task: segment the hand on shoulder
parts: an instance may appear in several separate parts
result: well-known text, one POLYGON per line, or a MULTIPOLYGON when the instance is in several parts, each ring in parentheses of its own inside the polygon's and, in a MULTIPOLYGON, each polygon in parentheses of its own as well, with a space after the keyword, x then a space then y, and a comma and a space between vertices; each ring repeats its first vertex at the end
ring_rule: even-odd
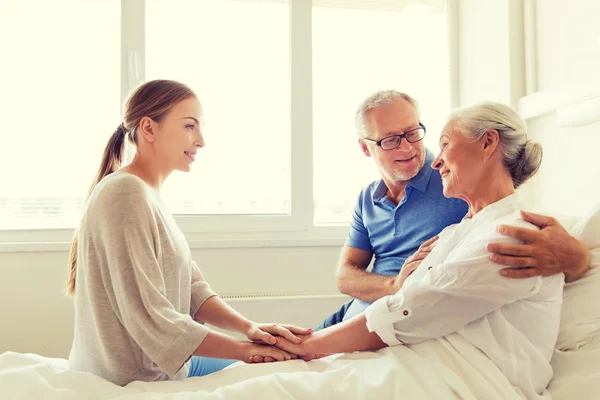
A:
POLYGON ((488 251, 492 252, 490 259, 496 263, 518 268, 506 268, 501 271, 502 275, 512 278, 527 278, 535 276, 548 276, 564 272, 567 281, 576 280, 584 274, 589 267, 589 252, 585 245, 569 234, 565 228, 553 217, 522 211, 521 213, 524 220, 537 226, 541 229, 535 230, 517 226, 510 226, 500 225, 497 230, 504 235, 521 240, 523 244, 492 243, 487 246, 488 251))

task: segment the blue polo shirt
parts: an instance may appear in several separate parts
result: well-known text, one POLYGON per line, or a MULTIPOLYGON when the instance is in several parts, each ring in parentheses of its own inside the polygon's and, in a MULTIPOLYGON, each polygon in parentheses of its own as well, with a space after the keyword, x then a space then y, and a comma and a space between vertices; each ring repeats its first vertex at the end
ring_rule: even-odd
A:
MULTIPOLYGON (((439 233, 447 226, 460 222, 468 211, 468 206, 463 200, 444 197, 442 182, 439 172, 431 167, 435 155, 427 149, 424 166, 405 188, 405 195, 397 206, 386 194, 387 188, 383 180, 375 181, 361 191, 355 207, 348 237, 344 245, 373 252, 375 258, 372 272, 384 275, 397 275, 406 259, 415 252, 422 243, 439 233)), ((371 304, 355 299, 345 315, 345 320, 358 314, 371 304)))

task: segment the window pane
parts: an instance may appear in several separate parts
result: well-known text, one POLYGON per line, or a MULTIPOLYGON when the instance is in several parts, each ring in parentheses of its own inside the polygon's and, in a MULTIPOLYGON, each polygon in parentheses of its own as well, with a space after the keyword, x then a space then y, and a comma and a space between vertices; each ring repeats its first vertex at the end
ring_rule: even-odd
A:
POLYGON ((0 149, 0 229, 54 228, 75 227, 78 220, 83 200, 99 166, 104 145, 120 121, 120 2, 116 0, 10 0, 0 2, 0 37, 5 38, 2 42, 2 62, 0 66, 0 105, 3 127, 0 133, 2 144, 0 149))
POLYGON ((146 79, 174 79, 187 84, 195 90, 203 106, 205 121, 204 132, 206 147, 200 150, 192 171, 189 175, 176 173, 164 184, 163 195, 173 212, 185 214, 284 214, 290 211, 290 122, 289 5, 286 1, 248 0, 146 0, 146 79))
POLYGON ((425 145, 436 154, 439 133, 449 112, 450 99, 448 41, 446 15, 443 1, 404 2, 372 1, 368 5, 346 0, 338 2, 315 0, 313 10, 313 74, 314 184, 315 224, 349 222, 360 189, 380 176, 371 159, 365 157, 358 146, 353 116, 362 100, 377 90, 393 89, 410 94, 420 103, 422 123, 427 127, 425 145))

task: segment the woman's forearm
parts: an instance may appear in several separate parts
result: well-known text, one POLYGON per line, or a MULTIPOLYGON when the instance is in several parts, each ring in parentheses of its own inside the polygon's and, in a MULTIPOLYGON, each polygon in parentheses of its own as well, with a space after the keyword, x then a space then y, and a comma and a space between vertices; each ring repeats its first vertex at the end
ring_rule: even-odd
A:
POLYGON ((387 346, 376 333, 369 332, 366 325, 366 318, 363 313, 348 320, 317 332, 304 338, 304 347, 307 353, 312 354, 326 354, 347 353, 357 351, 377 350, 387 346))
POLYGON ((252 343, 239 340, 218 332, 213 331, 209 331, 205 338, 198 348, 194 351, 192 355, 206 357, 225 359, 231 359, 247 361, 244 356, 245 355, 247 347, 252 343))
POLYGON ((205 301, 195 314, 194 319, 199 322, 205 322, 220 328, 245 334, 250 328, 252 322, 247 319, 217 296, 213 296, 205 301))

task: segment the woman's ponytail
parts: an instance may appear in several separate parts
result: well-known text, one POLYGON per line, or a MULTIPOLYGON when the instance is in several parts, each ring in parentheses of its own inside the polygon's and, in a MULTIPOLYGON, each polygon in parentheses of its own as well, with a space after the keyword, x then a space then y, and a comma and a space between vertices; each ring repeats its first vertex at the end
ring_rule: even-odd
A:
MULTIPOLYGON (((195 96, 194 92, 187 86, 179 82, 171 80, 153 80, 140 85, 130 96, 125 103, 123 113, 124 123, 120 124, 109 139, 104 151, 100 167, 86 197, 87 201, 98 183, 108 175, 120 169, 124 160, 125 144, 126 137, 132 143, 137 146, 136 129, 143 117, 148 117, 157 122, 175 105, 184 100, 195 96)), ((77 264, 77 230, 72 243, 69 262, 66 292, 70 295, 74 295, 77 264)))
MULTIPOLYGON (((92 193, 97 184, 105 177, 119 169, 123 162, 125 141, 128 131, 122 122, 113 133, 104 149, 101 165, 91 186, 86 197, 86 201, 92 193)), ((76 229, 74 235, 72 242, 69 259, 69 271, 66 288, 67 294, 73 296, 75 287, 77 260, 77 248, 78 244, 77 235, 78 234, 76 229)))

